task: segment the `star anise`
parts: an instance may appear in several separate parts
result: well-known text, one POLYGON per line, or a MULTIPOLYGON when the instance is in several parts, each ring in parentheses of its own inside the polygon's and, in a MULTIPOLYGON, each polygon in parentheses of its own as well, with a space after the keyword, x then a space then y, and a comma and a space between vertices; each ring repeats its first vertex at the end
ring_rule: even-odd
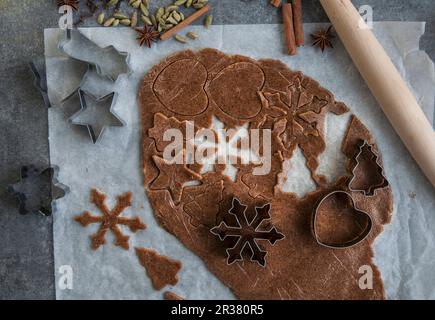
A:
POLYGON ((330 27, 326 29, 322 29, 316 33, 310 35, 313 39, 313 46, 319 46, 323 53, 327 47, 333 48, 333 45, 331 40, 336 37, 332 34, 332 24, 330 27))
POLYGON ((159 38, 160 34, 160 33, 153 28, 153 27, 145 25, 143 28, 135 28, 136 32, 140 33, 139 34, 138 39, 141 47, 144 43, 145 44, 150 48, 151 48, 152 42, 157 42, 159 38))
POLYGON ((79 3, 78 0, 57 0, 57 4, 59 8, 63 6, 70 6, 73 10, 78 11, 79 7, 79 3))

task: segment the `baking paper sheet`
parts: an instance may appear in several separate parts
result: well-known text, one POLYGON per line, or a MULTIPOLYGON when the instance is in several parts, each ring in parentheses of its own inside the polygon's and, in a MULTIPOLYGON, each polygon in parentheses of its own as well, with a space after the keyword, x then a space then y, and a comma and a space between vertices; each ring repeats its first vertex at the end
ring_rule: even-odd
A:
MULTIPOLYGON (((113 110, 127 123, 125 128, 107 128, 100 143, 93 146, 85 129, 71 126, 66 120, 79 109, 78 103, 60 104, 61 99, 77 87, 84 69, 82 65, 65 57, 56 47, 64 34, 60 29, 45 29, 46 59, 50 100, 54 106, 49 112, 50 160, 61 167, 59 181, 71 187, 71 194, 57 202, 57 210, 54 214, 54 254, 57 286, 56 295, 58 299, 162 299, 163 291, 154 291, 133 250, 135 246, 154 248, 160 253, 182 261, 183 265, 178 286, 165 288, 189 299, 233 299, 233 295, 205 266, 197 257, 157 224, 144 191, 141 164, 139 111, 137 101, 138 85, 146 72, 168 54, 188 48, 197 49, 211 47, 230 53, 246 55, 255 58, 273 58, 281 60, 292 69, 303 71, 335 94, 338 101, 343 101, 368 127, 375 137, 382 153, 388 178, 393 188, 395 205, 393 222, 376 241, 375 253, 376 264, 380 267, 389 299, 412 299, 435 298, 435 275, 432 270, 435 263, 434 239, 435 229, 435 190, 425 178, 391 127, 339 41, 335 40, 335 49, 322 54, 307 44, 295 58, 285 55, 281 37, 282 25, 233 25, 229 26, 213 26, 209 31, 201 27, 190 27, 201 35, 200 39, 191 42, 186 46, 172 40, 160 43, 151 49, 138 47, 134 31, 127 28, 95 28, 83 29, 84 34, 101 46, 114 45, 117 49, 131 53, 132 74, 121 76, 115 84, 97 81, 91 76, 85 85, 97 95, 104 95, 114 90, 120 95, 113 110), (148 226, 146 231, 133 234, 124 228, 125 234, 131 235, 129 252, 114 246, 112 234, 107 234, 107 244, 95 252, 90 249, 90 235, 98 229, 96 224, 83 229, 73 218, 87 209, 98 215, 98 210, 89 202, 90 190, 96 186, 108 195, 112 206, 116 196, 127 191, 133 191, 133 207, 124 213, 130 216, 139 215, 148 226), (69 266, 73 272, 73 290, 58 285, 65 279, 59 271, 71 270, 61 266, 69 266)), ((432 124, 434 113, 434 66, 426 54, 419 50, 419 39, 424 33, 425 24, 420 22, 375 22, 374 32, 411 87, 432 124)), ((323 156, 320 171, 332 179, 344 171, 343 158, 339 149, 349 115, 343 117, 327 116, 327 150, 323 156)), ((304 167, 304 159, 296 154, 290 161, 295 169, 288 173, 296 183, 284 186, 286 190, 298 191, 300 195, 314 187, 307 178, 308 172, 304 167)), ((308 23, 305 27, 308 34, 324 25, 308 23)))

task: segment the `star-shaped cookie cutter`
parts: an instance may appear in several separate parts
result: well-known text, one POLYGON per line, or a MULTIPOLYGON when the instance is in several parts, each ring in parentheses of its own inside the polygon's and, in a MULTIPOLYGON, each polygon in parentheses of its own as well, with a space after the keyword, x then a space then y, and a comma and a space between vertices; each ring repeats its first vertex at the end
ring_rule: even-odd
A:
POLYGON ((48 95, 48 91, 46 74, 45 67, 45 62, 40 64, 39 66, 39 62, 33 61, 32 60, 29 64, 30 69, 34 77, 34 86, 40 93, 43 99, 44 103, 47 108, 51 108, 51 104, 48 95))
POLYGON ((71 58, 88 63, 90 65, 96 68, 97 73, 102 77, 106 77, 115 82, 121 74, 131 74, 130 59, 130 54, 127 52, 120 51, 112 45, 102 48, 85 36, 78 30, 74 29, 68 29, 64 40, 59 43, 59 49, 71 58))
POLYGON ((42 170, 38 170, 35 166, 31 165, 27 166, 22 166, 20 173, 20 181, 12 185, 8 186, 8 190, 12 195, 16 196, 19 202, 19 213, 23 215, 30 213, 38 213, 45 216, 50 216, 54 210, 55 206, 55 200, 62 198, 69 192, 69 187, 58 182, 57 176, 58 178, 59 167, 54 165, 42 170))
MULTIPOLYGON (((117 94, 114 92, 100 98, 98 98, 80 88, 76 92, 79 98, 80 102, 81 109, 69 118, 68 120, 71 124, 86 127, 93 143, 95 144, 99 142, 106 128, 110 126, 121 127, 125 126, 124 122, 113 110, 113 108, 116 103, 117 94), (90 98, 95 103, 100 105, 105 104, 102 108, 107 108, 111 117, 113 122, 110 124, 106 123, 100 126, 99 130, 95 129, 96 125, 91 123, 87 121, 79 120, 79 118, 89 110, 88 102, 85 99, 90 98)), ((97 121, 102 119, 99 116, 98 119, 92 119, 97 121)))

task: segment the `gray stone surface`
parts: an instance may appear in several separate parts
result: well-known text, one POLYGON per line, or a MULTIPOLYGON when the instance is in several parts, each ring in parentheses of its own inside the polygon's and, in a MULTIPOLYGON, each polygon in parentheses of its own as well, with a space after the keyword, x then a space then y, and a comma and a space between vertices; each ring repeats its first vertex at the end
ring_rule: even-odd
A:
MULTIPOLYGON (((34 215, 19 216, 16 202, 5 191, 8 184, 15 182, 21 166, 32 163, 42 166, 48 165, 49 159, 47 132, 47 113, 39 94, 32 84, 33 80, 27 65, 30 60, 44 54, 43 28, 56 27, 58 16, 54 0, 0 0, 0 140, 1 151, 0 164, 0 258, 0 299, 52 299, 55 295, 54 275, 52 251, 52 219, 34 215)), ((421 47, 435 60, 435 2, 431 0, 359 0, 353 2, 357 5, 369 4, 374 7, 374 20, 428 21, 426 33, 422 40, 421 47)), ((211 0, 216 24, 279 23, 281 19, 279 11, 268 5, 269 0, 211 0)), ((304 22, 326 22, 327 18, 317 1, 304 1, 304 22)), ((157 5, 170 3, 165 0, 151 0, 157 5)), ((88 19, 83 26, 95 25, 94 20, 88 19)))

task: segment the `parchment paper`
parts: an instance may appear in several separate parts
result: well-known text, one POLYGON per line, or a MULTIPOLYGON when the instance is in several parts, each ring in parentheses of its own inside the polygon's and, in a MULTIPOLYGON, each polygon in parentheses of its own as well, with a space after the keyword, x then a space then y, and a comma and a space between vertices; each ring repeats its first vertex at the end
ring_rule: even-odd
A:
MULTIPOLYGON (((389 299, 410 299, 435 298, 435 275, 432 270, 435 263, 434 237, 435 231, 435 190, 424 177, 391 127, 338 39, 334 43, 335 49, 322 54, 307 44, 295 58, 285 55, 281 37, 282 25, 233 25, 229 26, 213 26, 209 31, 201 27, 190 27, 202 36, 187 46, 171 40, 149 49, 137 46, 134 31, 127 28, 94 28, 82 30, 84 34, 101 46, 115 45, 117 49, 131 53, 132 74, 121 76, 114 85, 90 76, 85 84, 96 95, 104 95, 115 90, 120 94, 114 110, 128 125, 123 128, 108 128, 98 145, 93 145, 85 129, 71 126, 66 120, 80 108, 77 103, 60 104, 60 100, 78 86, 85 67, 63 56, 56 47, 65 33, 56 29, 45 29, 46 59, 50 100, 54 106, 49 112, 50 160, 61 167, 59 181, 71 187, 71 194, 57 202, 57 210, 54 214, 54 250, 56 281, 62 280, 59 268, 65 265, 71 266, 73 271, 73 289, 62 290, 57 283, 56 295, 58 299, 161 299, 163 291, 155 291, 135 255, 133 247, 150 247, 183 263, 179 284, 174 288, 167 288, 188 299, 234 299, 230 291, 206 269, 203 263, 174 237, 165 232, 156 222, 143 188, 140 153, 140 126, 137 99, 138 85, 146 72, 168 54, 182 49, 212 47, 228 53, 242 54, 255 58, 276 58, 314 78, 336 95, 337 100, 345 102, 373 133, 382 153, 388 178, 393 188, 395 205, 393 222, 375 243, 376 263, 380 267, 389 299), (98 210, 89 202, 90 189, 97 186, 110 197, 112 205, 116 196, 129 190, 134 194, 133 207, 124 213, 129 216, 139 215, 148 226, 146 231, 134 234, 123 228, 125 234, 131 235, 129 252, 114 246, 111 233, 106 236, 108 243, 95 252, 90 249, 90 235, 98 229, 96 224, 83 229, 73 218, 87 209, 98 215, 98 210)), ((426 54, 419 50, 419 39, 424 33, 424 23, 416 22, 376 22, 374 31, 400 71, 410 85, 429 119, 433 124, 434 106, 434 66, 426 54)), ((343 158, 339 149, 349 115, 341 117, 329 116, 327 120, 327 150, 323 156, 320 171, 332 179, 343 172, 343 158)), ((304 159, 297 153, 291 160, 294 169, 289 174, 291 183, 284 188, 289 191, 297 191, 300 196, 314 188, 304 164, 304 159)), ((324 25, 308 23, 305 27, 307 35, 324 25)))

